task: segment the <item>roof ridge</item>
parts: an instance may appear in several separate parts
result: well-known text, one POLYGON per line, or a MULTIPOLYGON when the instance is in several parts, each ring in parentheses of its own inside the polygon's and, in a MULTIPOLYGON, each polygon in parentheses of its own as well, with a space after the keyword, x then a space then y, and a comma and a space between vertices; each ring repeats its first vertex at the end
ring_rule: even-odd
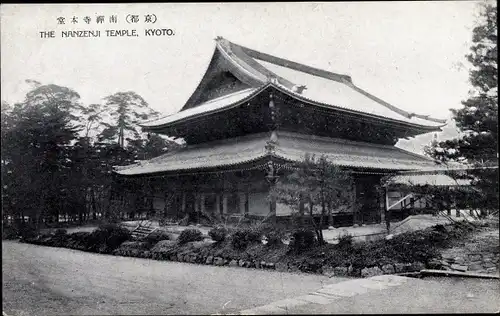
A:
POLYGON ((352 80, 350 76, 336 73, 317 68, 276 56, 254 50, 228 41, 233 45, 238 47, 245 53, 250 57, 271 63, 284 67, 303 72, 316 76, 331 80, 337 81, 346 80, 350 81, 352 80))

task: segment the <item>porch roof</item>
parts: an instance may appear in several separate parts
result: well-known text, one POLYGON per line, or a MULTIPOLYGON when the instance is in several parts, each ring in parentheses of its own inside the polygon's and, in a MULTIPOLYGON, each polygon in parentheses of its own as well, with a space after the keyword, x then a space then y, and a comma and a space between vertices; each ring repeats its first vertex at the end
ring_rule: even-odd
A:
POLYGON ((390 183, 395 184, 405 185, 412 186, 423 186, 427 185, 432 186, 466 186, 470 185, 470 180, 462 179, 455 179, 447 175, 443 174, 412 174, 408 175, 399 175, 395 176, 390 179, 390 183))
POLYGON ((302 161, 307 153, 319 156, 324 155, 331 161, 337 165, 345 167, 387 170, 416 170, 435 165, 434 161, 422 156, 411 153, 393 146, 383 145, 375 145, 370 143, 358 142, 286 132, 278 132, 276 141, 272 152, 266 150, 266 145, 270 140, 270 133, 262 133, 241 137, 188 146, 177 151, 173 151, 153 159, 126 166, 114 168, 116 173, 127 176, 169 172, 181 172, 189 170, 197 170, 234 167, 264 159, 272 156, 286 162, 297 162, 302 161))

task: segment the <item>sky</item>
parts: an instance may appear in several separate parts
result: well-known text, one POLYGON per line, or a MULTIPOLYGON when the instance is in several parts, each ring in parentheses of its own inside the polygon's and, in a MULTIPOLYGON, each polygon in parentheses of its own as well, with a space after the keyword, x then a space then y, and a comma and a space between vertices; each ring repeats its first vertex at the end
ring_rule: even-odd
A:
MULTIPOLYGON (((460 108, 469 91, 467 54, 471 45, 472 31, 478 14, 477 1, 423 2, 344 2, 322 3, 227 3, 113 4, 1 5, 0 45, 1 53, 1 99, 10 103, 21 101, 29 88, 24 80, 33 79, 45 84, 55 84, 72 88, 78 92, 86 104, 102 102, 103 97, 121 91, 134 91, 143 97, 152 108, 165 115, 173 114, 181 108, 199 83, 207 67, 215 47, 214 37, 221 36, 233 42, 250 48, 311 66, 351 76, 356 85, 380 98, 405 110, 446 119, 451 118, 449 108, 460 108), (101 30, 101 36, 97 38, 62 38, 61 32, 69 30, 101 30), (105 30, 137 29, 138 37, 108 37, 105 30), (172 29, 173 36, 144 36, 145 29, 172 29), (40 31, 54 31, 56 38, 41 38, 40 31), (139 23, 127 23, 126 18, 138 14, 139 23), (146 15, 154 16, 155 23, 145 23, 146 15), (96 24, 97 15, 104 16, 104 23, 96 24), (115 14, 118 23, 110 23, 109 18, 115 14), (65 17, 65 24, 58 24, 58 17, 65 17), (84 23, 85 15, 92 19, 89 24, 84 23), (78 23, 71 23, 73 17, 77 17, 78 23)), ((421 151, 422 144, 431 140, 432 135, 424 135, 416 140, 400 142, 401 147, 414 151, 421 151)), ((447 127, 443 138, 455 133, 453 124, 447 127)))

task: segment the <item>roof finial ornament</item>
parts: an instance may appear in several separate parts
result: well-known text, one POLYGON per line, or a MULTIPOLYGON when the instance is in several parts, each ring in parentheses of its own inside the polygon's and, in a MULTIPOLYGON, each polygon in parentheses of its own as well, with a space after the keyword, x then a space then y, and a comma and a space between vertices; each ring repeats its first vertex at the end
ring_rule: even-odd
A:
POLYGON ((279 84, 278 78, 274 76, 271 76, 269 79, 270 83, 277 85, 279 84))
POLYGON ((304 85, 295 85, 292 87, 292 91, 296 93, 300 94, 306 89, 308 88, 304 85))
POLYGON ((215 41, 219 41, 223 40, 223 37, 219 36, 218 35, 215 39, 215 41))

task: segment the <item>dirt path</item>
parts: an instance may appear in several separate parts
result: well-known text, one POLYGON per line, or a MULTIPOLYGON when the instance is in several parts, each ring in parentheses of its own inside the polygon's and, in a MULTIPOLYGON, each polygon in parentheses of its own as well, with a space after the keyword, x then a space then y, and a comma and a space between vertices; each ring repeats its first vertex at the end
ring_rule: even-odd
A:
POLYGON ((118 257, 87 253, 69 249, 38 246, 9 241, 2 242, 3 310, 8 315, 85 315, 108 314, 206 314, 235 311, 250 308, 285 298, 305 294, 321 287, 324 282, 331 283, 347 280, 344 278, 330 279, 317 275, 295 274, 237 268, 207 266, 173 262, 163 262, 145 259, 118 257))
POLYGON ((346 297, 336 296, 330 304, 313 304, 303 305, 287 310, 291 314, 306 314, 310 315, 319 314, 417 314, 439 313, 446 314, 487 313, 498 313, 500 309, 500 303, 498 299, 500 292, 500 280, 471 279, 453 278, 442 277, 438 278, 410 279, 401 286, 394 286, 381 290, 371 290, 363 294, 346 297))

